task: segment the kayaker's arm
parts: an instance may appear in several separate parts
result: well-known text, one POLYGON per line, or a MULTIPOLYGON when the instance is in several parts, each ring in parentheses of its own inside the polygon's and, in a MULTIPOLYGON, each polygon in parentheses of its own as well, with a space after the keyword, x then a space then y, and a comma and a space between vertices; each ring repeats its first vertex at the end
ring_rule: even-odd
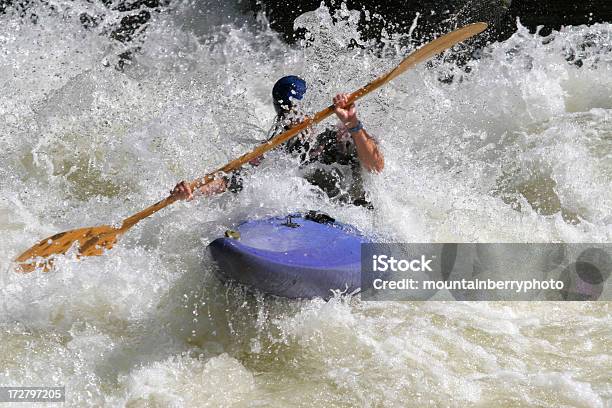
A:
POLYGON ((347 105, 349 94, 339 94, 332 99, 335 106, 335 112, 338 117, 345 125, 355 143, 358 157, 360 162, 364 168, 371 172, 381 172, 384 167, 384 157, 375 139, 369 135, 357 117, 356 107, 354 103, 347 105))
POLYGON ((369 171, 378 173, 382 172, 384 165, 384 158, 380 150, 376 141, 362 128, 354 132, 350 132, 355 144, 360 163, 369 171))

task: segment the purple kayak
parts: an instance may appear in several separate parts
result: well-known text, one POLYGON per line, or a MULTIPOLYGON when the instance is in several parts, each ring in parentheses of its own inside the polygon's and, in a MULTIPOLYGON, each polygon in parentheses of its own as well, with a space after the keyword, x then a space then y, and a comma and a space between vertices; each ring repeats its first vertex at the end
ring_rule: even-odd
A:
POLYGON ((328 216, 312 211, 304 215, 298 214, 285 217, 278 217, 241 222, 233 231, 226 231, 226 237, 214 240, 208 247, 218 266, 217 272, 222 282, 233 281, 266 294, 289 298, 328 298, 332 296, 332 290, 339 290, 351 293, 359 289, 361 280, 361 244, 370 240, 353 227, 336 222, 328 216))

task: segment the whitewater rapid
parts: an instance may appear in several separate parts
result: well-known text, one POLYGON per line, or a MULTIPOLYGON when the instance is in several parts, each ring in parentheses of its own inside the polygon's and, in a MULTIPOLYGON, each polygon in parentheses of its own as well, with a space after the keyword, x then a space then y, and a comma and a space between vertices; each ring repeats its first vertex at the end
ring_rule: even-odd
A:
POLYGON ((261 298, 218 283, 205 246, 241 219, 319 208, 379 239, 401 242, 605 242, 612 241, 612 24, 567 27, 543 39, 522 27, 506 42, 492 44, 462 69, 445 59, 415 68, 358 104, 361 120, 380 141, 385 155, 385 172, 365 179, 376 210, 341 207, 318 194, 302 177, 295 160, 276 151, 256 171, 246 170, 243 192, 177 204, 136 226, 105 256, 76 261, 70 256, 59 259, 52 273, 15 274, 10 268, 13 257, 45 236, 73 228, 117 222, 166 196, 175 182, 200 176, 245 152, 264 139, 274 116, 270 91, 277 77, 297 73, 310 83, 305 106, 313 112, 329 105, 331 94, 353 91, 392 67, 408 52, 406 38, 388 35, 382 50, 358 37, 357 13, 342 8, 334 20, 325 6, 296 20, 311 33, 304 42, 289 47, 268 29, 264 19, 231 19, 239 5, 199 16, 188 1, 154 14, 146 31, 131 46, 109 40, 108 29, 123 16, 94 3, 55 1, 53 10, 43 4, 32 5, 36 20, 9 13, 0 16, 0 344, 0 385, 23 386, 66 385, 68 406, 383 406, 551 406, 607 407, 612 399, 611 323, 609 303, 365 302, 350 297, 298 302, 261 298), (82 12, 106 14, 102 25, 86 31, 78 19, 82 12), (121 72, 113 68, 125 47, 135 47, 133 62, 121 72))

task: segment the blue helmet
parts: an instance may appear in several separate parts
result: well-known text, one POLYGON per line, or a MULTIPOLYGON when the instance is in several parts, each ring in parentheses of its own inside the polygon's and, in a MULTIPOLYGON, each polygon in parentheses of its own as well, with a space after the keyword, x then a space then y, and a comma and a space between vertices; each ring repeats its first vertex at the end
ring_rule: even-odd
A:
POLYGON ((302 100, 307 88, 306 82, 302 79, 293 75, 283 77, 276 82, 273 88, 272 93, 275 109, 278 115, 289 110, 293 105, 292 99, 302 100))

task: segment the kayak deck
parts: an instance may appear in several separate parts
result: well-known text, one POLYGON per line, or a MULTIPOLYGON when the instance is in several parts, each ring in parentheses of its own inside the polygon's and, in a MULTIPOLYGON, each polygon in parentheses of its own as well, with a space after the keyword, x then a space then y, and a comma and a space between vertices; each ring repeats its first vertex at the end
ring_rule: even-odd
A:
POLYGON ((267 294, 291 298, 331 297, 333 290, 352 292, 360 288, 361 252, 361 244, 370 241, 353 227, 333 221, 329 222, 319 222, 299 214, 295 214, 289 217, 277 217, 243 222, 237 226, 234 235, 239 234, 239 239, 227 237, 216 239, 209 246, 212 255, 219 267, 217 272, 221 281, 234 281, 267 294))

